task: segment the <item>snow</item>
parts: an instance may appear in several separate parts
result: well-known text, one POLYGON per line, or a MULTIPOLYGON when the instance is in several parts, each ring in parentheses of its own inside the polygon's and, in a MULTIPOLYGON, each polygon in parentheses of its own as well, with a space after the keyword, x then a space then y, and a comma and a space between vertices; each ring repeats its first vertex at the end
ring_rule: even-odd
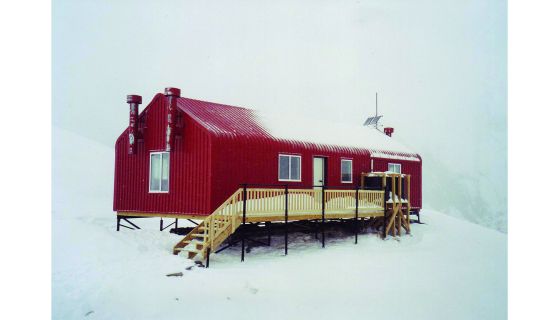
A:
POLYGON ((506 235, 435 212, 425 212, 423 218, 427 225, 412 225, 412 235, 384 241, 372 234, 360 235, 358 244, 354 245, 352 236, 329 236, 325 249, 311 236, 291 235, 288 255, 283 257, 282 238, 274 238, 272 248, 255 247, 241 264, 239 247, 211 255, 211 268, 184 270, 192 265, 192 261, 171 254, 171 248, 181 237, 157 229, 157 220, 137 222, 145 229, 133 231, 126 229, 116 233, 113 217, 94 219, 55 219, 59 229, 54 238, 59 253, 54 256, 53 293, 53 317, 63 319, 80 318, 92 310, 91 319, 182 319, 186 317, 206 317, 212 319, 226 314, 232 319, 274 318, 285 319, 305 317, 329 319, 369 319, 373 316, 390 319, 398 309, 400 318, 431 319, 506 319, 507 276, 506 271, 506 235), (181 271, 185 276, 169 278, 164 275, 181 271))
POLYGON ((328 145, 333 145, 368 149, 372 155, 386 158, 390 157, 395 159, 419 161, 414 152, 408 147, 394 138, 392 138, 377 130, 371 127, 367 127, 359 124, 354 125, 341 122, 333 122, 317 118, 307 117, 301 114, 291 112, 288 114, 284 113, 257 111, 256 114, 258 119, 266 130, 274 137, 287 140, 298 141, 328 145), (384 151, 406 153, 411 155, 391 155, 382 152, 384 151))
POLYGON ((358 245, 354 244, 352 235, 327 234, 326 249, 311 235, 290 234, 289 255, 283 256, 283 237, 273 238, 272 247, 253 247, 241 264, 239 246, 211 256, 211 265, 209 269, 194 267, 192 261, 171 254, 173 245, 182 237, 158 229, 158 219, 135 219, 141 230, 115 229, 115 217, 111 207, 113 149, 94 142, 79 135, 54 127, 54 134, 52 313, 54 319, 167 319, 208 318, 251 319, 255 318, 278 319, 316 318, 329 319, 413 318, 418 319, 505 319, 507 315, 507 235, 431 210, 422 210, 423 225, 412 224, 412 235, 383 240, 371 233, 360 235, 358 245), (166 277, 168 273, 183 272, 183 277, 166 277))
POLYGON ((70 217, 104 215, 112 209, 114 162, 114 149, 95 141, 85 138, 73 132, 54 126, 52 130, 53 144, 52 178, 53 200, 53 207, 57 216, 66 215, 70 217))
MULTIPOLYGON (((399 195, 395 194, 395 200, 398 204, 398 202, 404 203, 408 203, 408 200, 403 197, 399 202, 398 196, 399 195)), ((393 194, 390 190, 389 193, 389 201, 388 199, 387 203, 393 203, 393 194)))

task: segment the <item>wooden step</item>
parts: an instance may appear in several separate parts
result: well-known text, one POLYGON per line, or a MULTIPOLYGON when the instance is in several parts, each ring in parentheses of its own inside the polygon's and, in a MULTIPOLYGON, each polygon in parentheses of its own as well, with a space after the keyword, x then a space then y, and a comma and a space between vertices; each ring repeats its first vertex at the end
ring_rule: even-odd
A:
POLYGON ((184 240, 183 243, 186 243, 185 247, 186 247, 191 244, 192 244, 198 247, 197 248, 197 250, 201 249, 205 248, 203 247, 208 243, 201 241, 184 240), (202 248, 200 248, 197 246, 202 246, 202 248))
POLYGON ((205 234, 192 234, 191 236, 194 238, 206 238, 209 236, 205 234))
POLYGON ((201 251, 200 249, 192 248, 181 248, 179 249, 175 249, 175 251, 187 252, 194 253, 200 253, 201 251))
POLYGON ((189 259, 193 259, 194 258, 199 254, 203 256, 205 255, 204 245, 202 248, 187 248, 179 249, 178 248, 177 253, 182 252, 187 252, 187 255, 189 259))
POLYGON ((181 243, 188 243, 196 239, 203 238, 208 238, 207 236, 195 234, 192 234, 187 236, 181 240, 181 243))
POLYGON ((198 251, 195 252, 200 252, 198 249, 182 247, 183 248, 175 248, 174 247, 173 252, 176 256, 179 252, 194 252, 194 250, 196 250, 198 251))

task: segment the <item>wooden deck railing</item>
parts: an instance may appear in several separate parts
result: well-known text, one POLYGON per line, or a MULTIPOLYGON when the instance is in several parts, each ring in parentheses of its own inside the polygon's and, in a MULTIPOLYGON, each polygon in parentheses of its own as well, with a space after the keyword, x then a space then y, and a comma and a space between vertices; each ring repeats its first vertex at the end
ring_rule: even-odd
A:
MULTIPOLYGON (((246 198, 243 197, 244 189, 240 188, 221 206, 215 211, 215 215, 222 216, 233 216, 234 220, 240 219, 243 212, 243 203, 245 199, 245 212, 246 216, 264 215, 284 215, 286 207, 286 196, 288 205, 288 217, 295 214, 300 215, 306 213, 322 213, 322 201, 323 191, 320 189, 291 189, 269 188, 245 188, 246 198)), ((354 212, 356 205, 356 194, 358 198, 358 210, 361 212, 369 212, 383 209, 384 205, 383 201, 385 195, 384 191, 370 190, 352 190, 324 190, 325 204, 325 214, 334 213, 339 213, 349 211, 354 212)))
MULTIPOLYGON (((258 222, 269 222, 282 221, 287 225, 288 221, 305 220, 322 220, 323 225, 327 219, 354 219, 356 227, 356 244, 358 235, 358 218, 383 218, 383 234, 400 235, 401 225, 409 234, 410 230, 409 212, 410 176, 406 176, 407 192, 404 196, 401 184, 404 175, 382 173, 384 190, 367 190, 354 187, 333 189, 322 186, 318 188, 315 186, 308 189, 298 188, 290 188, 286 185, 271 185, 255 187, 250 187, 246 184, 237 190, 212 213, 180 241, 174 248, 174 253, 177 254, 182 251, 187 251, 190 259, 200 254, 204 255, 209 263, 209 254, 216 251, 221 244, 242 224, 258 222)), ((242 246, 242 262, 244 258, 245 237, 241 238, 242 246)), ((285 236, 285 251, 287 254, 287 230, 285 236)), ((322 234, 322 243, 325 244, 324 228, 322 234)))
POLYGON ((239 214, 238 209, 240 202, 240 196, 243 190, 239 189, 209 216, 203 221, 204 228, 203 233, 209 244, 211 251, 214 251, 229 235, 233 233, 240 223, 238 218, 239 214))
MULTIPOLYGON (((288 203, 287 217, 316 214, 322 214, 322 201, 323 191, 319 189, 253 188, 240 188, 209 216, 203 222, 203 234, 208 241, 212 252, 231 234, 243 223, 243 207, 245 199, 245 217, 283 216, 286 212, 286 195, 288 203)), ((325 202, 325 217, 329 219, 329 215, 344 213, 354 213, 356 206, 356 193, 358 197, 358 212, 367 213, 383 210, 384 191, 368 190, 324 190, 325 202)))

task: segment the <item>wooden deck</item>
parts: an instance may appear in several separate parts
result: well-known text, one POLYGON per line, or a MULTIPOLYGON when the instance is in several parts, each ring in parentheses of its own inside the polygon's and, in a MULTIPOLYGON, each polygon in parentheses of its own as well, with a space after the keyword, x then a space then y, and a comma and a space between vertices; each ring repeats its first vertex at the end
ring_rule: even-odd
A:
POLYGON ((202 258, 217 250, 222 243, 239 228, 240 224, 262 222, 281 222, 308 220, 319 220, 373 218, 383 217, 383 236, 392 235, 401 235, 401 228, 410 234, 410 199, 405 199, 402 180, 405 179, 407 191, 405 195, 410 196, 410 175, 383 173, 372 173, 377 175, 383 179, 383 190, 365 190, 361 189, 335 190, 322 188, 306 189, 270 188, 240 188, 209 216, 208 216, 183 239, 174 246, 173 253, 186 252, 189 258, 202 258))
MULTIPOLYGON (((281 222, 285 220, 285 214, 252 214, 246 216, 246 223, 265 222, 281 222)), ((322 213, 305 213, 295 214, 288 214, 288 221, 317 220, 321 220, 323 217, 322 213)), ((325 220, 340 219, 351 219, 356 217, 354 210, 342 210, 338 212, 325 213, 325 220)), ((384 209, 375 209, 373 210, 368 210, 363 212, 359 212, 357 216, 359 218, 365 218, 384 217, 384 209)))

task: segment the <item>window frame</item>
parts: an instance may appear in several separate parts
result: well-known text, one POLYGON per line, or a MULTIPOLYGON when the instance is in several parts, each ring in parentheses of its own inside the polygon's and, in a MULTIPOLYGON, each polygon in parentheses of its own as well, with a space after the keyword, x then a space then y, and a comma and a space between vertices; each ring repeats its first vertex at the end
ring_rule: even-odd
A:
POLYGON ((343 158, 341 158, 340 164, 340 171, 341 177, 340 179, 341 183, 349 183, 349 184, 353 183, 353 159, 343 158), (347 179, 346 182, 343 178, 343 162, 350 162, 350 178, 349 182, 347 179))
POLYGON ((278 153, 278 158, 278 181, 289 182, 301 182, 302 180, 302 155, 278 153), (281 164, 280 166, 281 157, 288 157, 288 179, 282 179, 280 169, 281 171, 281 164), (292 167, 292 163, 291 159, 294 158, 299 158, 299 179, 291 179, 292 167))
POLYGON ((399 163, 388 163, 388 170, 386 170, 394 173, 401 174, 402 174, 402 165, 399 163), (399 172, 392 171, 390 170, 391 166, 398 166, 399 170, 399 172))
POLYGON ((170 153, 166 151, 157 151, 153 152, 150 152, 149 157, 149 171, 148 188, 149 193, 169 193, 170 184, 170 180, 171 174, 170 176, 171 166, 170 164, 171 160, 170 153), (152 184, 152 156, 155 155, 159 155, 160 161, 160 175, 159 190, 156 190, 151 188, 152 184), (168 174, 167 172, 168 180, 168 186, 167 190, 162 190, 163 172, 163 154, 168 154, 169 163, 168 166, 168 174))

